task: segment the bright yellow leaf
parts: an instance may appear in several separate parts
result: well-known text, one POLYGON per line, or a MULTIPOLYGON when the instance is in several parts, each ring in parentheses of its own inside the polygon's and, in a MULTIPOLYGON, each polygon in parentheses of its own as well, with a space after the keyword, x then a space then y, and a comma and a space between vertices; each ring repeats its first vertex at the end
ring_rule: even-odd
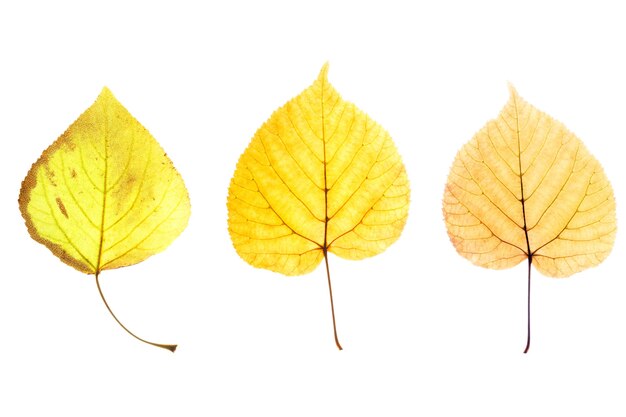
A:
POLYGON ((525 102, 511 86, 509 101, 496 119, 488 122, 458 153, 450 172, 444 194, 443 209, 448 234, 458 253, 480 266, 497 269, 509 268, 527 259, 529 268, 528 277, 530 289, 530 264, 534 265, 542 273, 551 277, 564 277, 601 263, 612 249, 616 230, 615 203, 611 186, 599 163, 588 151, 582 142, 562 124, 525 102))
POLYGON ((20 209, 32 238, 46 246, 64 262, 85 273, 95 274, 99 289, 98 275, 103 270, 136 264, 165 249, 186 227, 190 213, 188 194, 182 179, 163 150, 150 134, 116 99, 108 89, 104 88, 95 103, 84 112, 41 156, 31 169, 23 182, 19 200, 20 209))
POLYGON ((353 104, 343 100, 327 79, 328 64, 325 64, 313 84, 274 113, 255 134, 239 161, 229 187, 228 204, 228 223, 230 235, 237 253, 251 265, 290 275, 304 274, 313 271, 329 251, 347 259, 360 259, 381 253, 399 237, 405 224, 409 205, 409 187, 404 165, 388 133, 353 104))

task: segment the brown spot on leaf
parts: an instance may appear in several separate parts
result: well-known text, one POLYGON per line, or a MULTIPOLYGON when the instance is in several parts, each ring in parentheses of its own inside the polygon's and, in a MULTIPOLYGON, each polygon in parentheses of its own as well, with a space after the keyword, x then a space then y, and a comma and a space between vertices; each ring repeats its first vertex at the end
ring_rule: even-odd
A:
POLYGON ((77 174, 75 170, 75 169, 72 168, 70 172, 71 179, 72 178, 76 178, 77 174))
POLYGON ((63 215, 67 218, 69 218, 65 207, 60 197, 56 197, 56 202, 59 209, 63 215))
POLYGON ((57 186, 55 179, 55 173, 46 163, 44 166, 46 175, 51 184, 55 187, 57 186))

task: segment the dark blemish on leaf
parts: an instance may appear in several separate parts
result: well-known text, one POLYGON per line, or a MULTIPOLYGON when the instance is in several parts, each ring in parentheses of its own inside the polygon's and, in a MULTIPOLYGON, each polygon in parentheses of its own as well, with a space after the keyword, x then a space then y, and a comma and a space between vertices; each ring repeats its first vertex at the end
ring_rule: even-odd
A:
POLYGON ((73 151, 76 147, 76 145, 71 138, 71 134, 70 129, 71 129, 73 125, 72 125, 60 136, 58 141, 60 146, 64 147, 65 148, 70 151, 73 151))
POLYGON ((71 179, 72 178, 76 178, 77 174, 75 170, 72 168, 70 172, 71 179))
POLYGON ((46 163, 44 166, 46 176, 53 186, 56 187, 57 185, 54 178, 55 178, 55 173, 46 163))
POLYGON ((65 207, 60 197, 56 197, 56 202, 62 214, 67 218, 69 218, 65 207))

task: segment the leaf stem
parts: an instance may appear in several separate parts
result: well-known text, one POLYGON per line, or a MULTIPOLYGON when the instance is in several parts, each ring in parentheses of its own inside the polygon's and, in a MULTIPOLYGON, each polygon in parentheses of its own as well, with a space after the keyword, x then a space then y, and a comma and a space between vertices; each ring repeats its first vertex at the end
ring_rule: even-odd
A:
POLYGON ((523 353, 525 354, 528 352, 530 345, 530 329, 531 331, 530 322, 530 309, 531 287, 531 273, 532 255, 528 255, 528 283, 527 306, 527 341, 525 349, 523 353))
POLYGON ((336 323, 334 308, 332 289, 329 269, 328 258, 326 249, 324 249, 324 256, 326 268, 330 298, 332 317, 333 323, 333 327, 335 342, 339 350, 343 350, 343 349, 339 342, 337 334, 336 323))
POLYGON ((162 344, 154 343, 143 339, 137 336, 124 326, 120 321, 115 315, 108 304, 104 296, 100 286, 99 279, 99 271, 95 275, 97 287, 100 295, 105 305, 109 312, 112 316, 123 329, 132 336, 138 340, 147 344, 161 348, 166 349, 174 353, 178 345, 162 344))

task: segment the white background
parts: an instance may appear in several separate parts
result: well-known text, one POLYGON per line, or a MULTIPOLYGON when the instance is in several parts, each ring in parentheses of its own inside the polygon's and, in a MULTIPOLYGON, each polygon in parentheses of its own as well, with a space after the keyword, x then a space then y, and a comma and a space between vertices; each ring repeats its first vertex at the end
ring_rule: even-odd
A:
POLYGON ((624 168, 626 100, 626 15, 617 2, 492 2, 386 2, 170 2, 2 2, 0 9, 0 260, 0 415, 125 416, 337 415, 512 416, 623 416, 626 412, 626 285, 623 274, 625 248, 620 229, 612 255, 600 266, 560 280, 533 275, 533 339, 529 354, 522 355, 525 342, 526 264, 503 272, 478 268, 456 254, 447 237, 440 210, 443 187, 455 153, 489 119, 496 117, 508 98, 507 82, 513 83, 522 97, 566 124, 601 162, 614 187, 619 220, 623 220, 626 179, 624 168), (402 237, 382 255, 358 263, 330 257, 341 351, 334 346, 325 272, 322 267, 307 276, 289 278, 250 267, 236 255, 228 237, 226 205, 227 186, 238 158, 257 128, 282 104, 311 84, 326 60, 330 62, 329 79, 346 100, 354 102, 389 131, 405 161, 413 192, 409 218, 402 237), (29 237, 16 204, 20 185, 32 163, 95 99, 105 84, 128 109, 156 137, 186 181, 193 205, 189 228, 164 252, 138 265, 102 273, 102 287, 113 309, 127 326, 149 341, 180 344, 175 354, 136 342, 113 321, 99 298, 94 279, 70 268, 29 237))

